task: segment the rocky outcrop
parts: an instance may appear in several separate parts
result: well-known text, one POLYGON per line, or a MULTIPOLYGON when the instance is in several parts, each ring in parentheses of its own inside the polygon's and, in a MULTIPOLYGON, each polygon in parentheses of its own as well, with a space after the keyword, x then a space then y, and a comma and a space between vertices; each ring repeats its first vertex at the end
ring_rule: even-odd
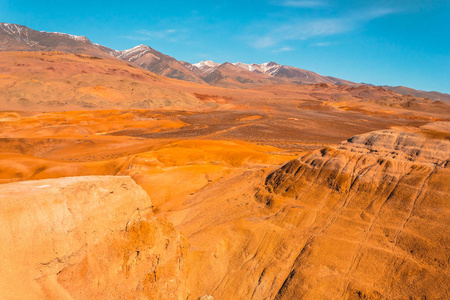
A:
POLYGON ((186 299, 187 291, 184 283, 186 271, 185 260, 187 245, 183 237, 174 229, 173 225, 154 216, 149 196, 131 178, 124 176, 90 176, 18 182, 0 185, 0 235, 2 239, 0 270, 0 299, 186 299))
POLYGON ((189 238, 191 263, 188 282, 195 299, 208 294, 217 299, 426 299, 449 299, 449 252, 450 188, 450 133, 447 122, 428 124, 421 129, 395 128, 355 136, 338 145, 307 153, 275 170, 250 171, 223 179, 191 196, 178 209, 164 214, 189 238))
POLYGON ((296 204, 304 208, 303 212, 291 218, 290 222, 302 227, 305 239, 299 243, 297 250, 298 254, 275 299, 286 299, 346 298, 355 299, 411 299, 422 298, 441 299, 450 297, 449 263, 450 258, 448 226, 450 219, 450 143, 447 132, 424 130, 392 129, 355 136, 335 147, 313 152, 290 162, 267 178, 265 188, 258 193, 258 199, 269 206, 277 206, 286 199, 294 199, 296 204))

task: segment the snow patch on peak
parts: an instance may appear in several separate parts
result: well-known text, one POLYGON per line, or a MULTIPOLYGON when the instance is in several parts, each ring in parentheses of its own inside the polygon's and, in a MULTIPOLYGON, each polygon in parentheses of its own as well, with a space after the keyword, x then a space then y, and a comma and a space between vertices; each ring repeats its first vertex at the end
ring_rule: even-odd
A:
POLYGON ((280 70, 279 69, 283 66, 275 62, 271 61, 272 62, 269 62, 261 64, 261 68, 262 68, 264 73, 268 73, 272 75, 273 75, 280 70))
POLYGON ((277 69, 282 66, 274 62, 268 62, 260 64, 254 64, 256 63, 250 64, 242 63, 240 62, 236 62, 238 63, 233 63, 233 65, 252 72, 264 73, 268 73, 270 74, 275 70, 273 69, 277 69))
POLYGON ((24 26, 15 24, 7 23, 2 23, 4 22, 0 23, 0 27, 4 29, 9 29, 17 31, 18 30, 27 28, 24 26))
POLYGON ((21 34, 21 32, 26 30, 28 28, 26 27, 21 25, 6 23, 0 23, 0 28, 2 29, 9 34, 13 36, 16 36, 21 34))
POLYGON ((281 66, 281 65, 275 62, 271 61, 272 62, 267 62, 260 65, 260 66, 268 68, 266 67, 272 67, 281 66))
POLYGON ((260 64, 254 64, 256 63, 249 64, 240 62, 219 64, 209 60, 206 60, 187 66, 188 69, 199 72, 204 76, 209 74, 216 70, 221 65, 229 64, 237 67, 251 72, 268 74, 274 76, 283 66, 273 61, 260 64))
POLYGON ((56 32, 36 31, 25 26, 21 25, 6 23, 0 23, 0 30, 2 30, 13 37, 16 40, 24 43, 32 47, 40 44, 40 38, 44 35, 50 35, 60 37, 67 38, 78 41, 85 42, 91 42, 86 37, 82 36, 78 36, 65 33, 56 32), (33 33, 39 33, 37 35, 33 33))
MULTIPOLYGON (((25 26, 8 23, 0 23, 0 28, 7 32, 9 34, 15 36, 20 35, 23 33, 28 37, 30 31, 35 31, 25 26)), ((39 33, 58 35, 56 36, 66 37, 74 40, 81 41, 90 41, 84 36, 78 36, 65 33, 55 32, 38 31, 41 32, 39 33)))
POLYGON ((138 45, 130 49, 149 49, 150 47, 146 45, 142 44, 138 45))
POLYGON ((232 64, 240 68, 247 70, 251 72, 255 72, 260 73, 262 72, 261 67, 262 66, 254 63, 250 64, 249 64, 238 62, 232 64))
POLYGON ((141 44, 129 49, 121 51, 118 51, 115 56, 121 59, 127 60, 132 62, 138 59, 144 55, 148 53, 152 54, 152 56, 156 59, 160 59, 160 57, 155 56, 152 52, 152 48, 146 45, 141 44))
POLYGON ((214 63, 214 62, 210 60, 205 60, 207 61, 202 61, 198 63, 192 64, 194 66, 198 68, 202 69, 206 67, 213 68, 217 67, 221 65, 220 63, 214 63))
POLYGON ((62 37, 66 37, 74 40, 81 41, 88 41, 88 39, 84 36, 71 35, 71 34, 57 32, 53 32, 39 31, 42 33, 47 33, 57 35, 62 37))
POLYGON ((204 76, 208 75, 213 72, 221 65, 220 63, 216 63, 212 61, 208 60, 204 61, 202 61, 198 63, 193 64, 188 68, 193 71, 198 71, 204 76))
POLYGON ((143 51, 151 49, 150 47, 142 44, 138 45, 129 49, 124 50, 120 51, 122 53, 127 54, 125 53, 130 53, 134 52, 143 51))

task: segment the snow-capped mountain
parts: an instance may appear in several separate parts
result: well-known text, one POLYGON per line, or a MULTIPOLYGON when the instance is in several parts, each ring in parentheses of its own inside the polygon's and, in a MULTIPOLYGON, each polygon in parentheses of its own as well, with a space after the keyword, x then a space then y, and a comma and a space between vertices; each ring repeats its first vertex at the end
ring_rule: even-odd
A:
MULTIPOLYGON (((238 62, 231 64, 241 69, 256 73, 267 74, 274 76, 285 66, 279 64, 274 62, 269 62, 261 64, 249 64, 238 62)), ((197 72, 202 72, 204 76, 205 76, 218 69, 223 64, 214 62, 209 60, 205 60, 207 61, 203 61, 193 64, 185 63, 185 66, 190 69, 197 72)))
POLYGON ((187 69, 174 58, 161 53, 148 46, 140 45, 127 50, 119 51, 97 44, 91 42, 88 38, 64 33, 54 32, 37 31, 21 25, 5 23, 0 23, 0 51, 59 51, 78 54, 86 54, 100 57, 117 58, 137 65, 159 75, 184 80, 198 82, 203 82, 193 72, 187 69))
POLYGON ((232 64, 241 68, 246 69, 252 72, 271 74, 271 72, 277 69, 283 65, 278 64, 274 62, 269 62, 261 64, 254 64, 256 63, 251 64, 247 64, 239 62, 235 63, 232 64))
POLYGON ((214 63, 213 61, 207 60, 206 61, 202 61, 198 63, 192 65, 200 69, 213 68, 217 67, 221 65, 220 63, 214 63))
MULTIPOLYGON (((121 59, 132 61, 136 60, 148 53, 151 53, 153 49, 148 46, 142 44, 126 50, 121 51, 117 51, 117 53, 115 56, 121 59)), ((155 59, 159 59, 159 57, 155 56, 154 57, 155 59)))
POLYGON ((208 60, 193 64, 181 61, 157 51, 147 45, 139 45, 127 50, 118 51, 92 42, 87 37, 55 32, 37 31, 21 25, 5 23, 0 23, 0 51, 60 51, 79 54, 85 54, 103 57, 114 57, 134 64, 160 75, 183 80, 198 82, 206 82, 212 85, 231 86, 254 86, 268 84, 295 83, 316 83, 323 82, 332 84, 343 83, 349 83, 342 80, 324 76, 308 71, 271 62, 261 64, 231 63, 218 63, 208 60))
POLYGON ((81 52, 92 55, 98 55, 103 52, 88 39, 83 36, 78 36, 64 33, 39 31, 33 30, 25 26, 14 24, 4 23, 0 23, 0 50, 45 51, 59 50, 60 51, 75 53, 81 52))
POLYGON ((205 82, 211 85, 241 87, 248 87, 269 84, 307 84, 312 83, 349 84, 353 83, 335 78, 323 76, 313 72, 283 65, 273 62, 269 62, 261 64, 231 63, 218 63, 208 60, 193 64, 181 61, 157 51, 147 45, 139 45, 127 50, 118 51, 92 42, 87 37, 55 32, 37 31, 21 25, 5 23, 0 23, 0 51, 59 51, 80 54, 94 55, 100 57, 114 57, 129 62, 159 75, 173 78, 201 83, 205 82))
POLYGON ((182 61, 180 62, 184 65, 183 66, 192 71, 200 77, 205 77, 215 70, 215 69, 221 65, 220 63, 215 63, 209 60, 206 61, 202 61, 198 63, 194 64, 192 64, 182 61))
POLYGON ((244 85, 249 86, 269 84, 287 84, 291 83, 300 84, 326 83, 331 84, 340 84, 355 85, 354 83, 336 78, 325 76, 309 71, 289 66, 282 65, 272 61, 260 64, 248 64, 239 62, 233 63, 226 63, 222 64, 209 61, 202 61, 198 63, 190 64, 183 61, 183 65, 194 72, 195 74, 206 82, 213 85, 228 86, 244 85))
MULTIPOLYGON (((139 45, 130 49, 119 51, 91 42, 87 37, 64 33, 54 32, 37 31, 22 25, 6 23, 0 23, 0 51, 58 51, 79 54, 93 55, 99 57, 116 58, 146 69, 156 74, 177 79, 227 87, 241 88, 252 87, 270 84, 309 84, 316 83, 343 84, 353 86, 363 85, 340 79, 335 77, 323 76, 313 72, 272 62, 268 62, 260 64, 250 64, 238 62, 234 63, 218 63, 208 60, 193 64, 181 61, 157 51, 147 45, 139 45)), ((427 92, 401 87, 383 86, 385 88, 404 95, 411 94, 445 102, 449 102, 449 95, 432 92, 427 92)))
POLYGON ((184 67, 184 65, 172 57, 159 52, 148 46, 141 44, 130 49, 121 51, 115 51, 112 55, 122 60, 128 61, 146 69, 159 75, 177 79, 201 83, 203 81, 197 77, 194 72, 184 67))
POLYGON ((50 34, 56 36, 63 38, 67 38, 78 41, 85 41, 83 42, 90 41, 86 37, 82 36, 78 36, 65 33, 55 32, 38 31, 32 30, 25 26, 15 24, 5 23, 0 23, 0 30, 2 30, 17 40, 23 42, 32 46, 38 42, 33 40, 33 36, 30 33, 46 35, 50 34))

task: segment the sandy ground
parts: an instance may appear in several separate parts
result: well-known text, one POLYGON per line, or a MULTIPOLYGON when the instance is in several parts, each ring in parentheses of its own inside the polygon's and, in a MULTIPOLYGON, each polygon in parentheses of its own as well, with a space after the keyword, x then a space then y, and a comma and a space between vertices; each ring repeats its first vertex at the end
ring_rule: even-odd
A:
MULTIPOLYGON (((407 292, 393 293, 377 280, 367 279, 376 286, 362 285, 357 279, 356 266, 348 262, 359 258, 364 248, 369 237, 364 235, 381 209, 375 213, 364 199, 373 197, 380 188, 376 184, 370 193, 358 197, 346 213, 357 211, 363 220, 341 218, 339 227, 328 229, 334 214, 340 213, 341 194, 349 191, 324 185, 332 169, 345 168, 332 159, 340 150, 324 159, 320 149, 328 149, 353 136, 379 130, 419 131, 428 140, 448 141, 449 105, 418 98, 403 96, 374 87, 353 88, 323 84, 304 86, 269 86, 244 90, 221 88, 163 78, 114 60, 98 59, 61 53, 1 53, 0 58, 0 83, 2 107, 0 114, 0 183, 39 179, 92 175, 130 175, 150 196, 156 214, 169 220, 187 237, 190 244, 189 265, 191 299, 212 293, 217 299, 256 299, 294 297, 296 289, 305 290, 305 286, 322 284, 323 288, 311 289, 311 297, 323 297, 324 290, 350 297, 384 298, 376 290, 401 299, 407 292), (311 171, 305 182, 292 183, 296 175, 280 178, 305 194, 285 194, 280 190, 270 199, 257 193, 265 190, 270 194, 284 183, 277 182, 267 189, 268 176, 295 159, 313 153, 318 156, 317 161, 301 162, 313 169, 323 160, 330 168, 318 173, 311 171), (326 253, 337 246, 330 238, 345 238, 349 244, 333 254, 326 253), (343 263, 336 267, 330 263, 319 266, 315 262, 333 257, 343 263), (295 261, 308 262, 311 269, 306 270, 295 261), (352 227, 351 238, 341 231, 352 227), (328 239, 318 239, 322 228, 328 239), (296 274, 289 274, 293 268, 298 270, 296 274)), ((395 183, 410 170, 425 170, 403 185, 423 184, 432 161, 414 163, 416 157, 412 156, 413 163, 397 162, 395 157, 384 169, 374 169, 361 177, 368 182, 389 180, 395 183)), ((422 272, 434 280, 448 270, 448 264, 427 266, 415 257, 413 262, 399 273, 422 272), (418 261, 423 270, 413 266, 418 261)), ((381 253, 371 261, 385 267, 392 261, 401 266, 400 258, 411 245, 422 245, 407 235, 404 249, 381 253)), ((366 158, 354 157, 344 151, 349 156, 347 166, 357 168, 366 158)), ((449 182, 439 169, 434 189, 449 182)), ((448 253, 434 252, 424 246, 416 252, 426 256, 427 250, 445 257, 448 253)), ((436 249, 436 240, 443 237, 434 237, 430 243, 436 249)), ((435 289, 421 289, 425 291, 438 295, 435 289)), ((446 226, 439 224, 435 227, 445 231, 446 226)), ((409 203, 408 197, 398 197, 409 203)), ((420 238, 427 235, 420 230, 420 238)), ((423 296, 417 291, 413 296, 423 296)))

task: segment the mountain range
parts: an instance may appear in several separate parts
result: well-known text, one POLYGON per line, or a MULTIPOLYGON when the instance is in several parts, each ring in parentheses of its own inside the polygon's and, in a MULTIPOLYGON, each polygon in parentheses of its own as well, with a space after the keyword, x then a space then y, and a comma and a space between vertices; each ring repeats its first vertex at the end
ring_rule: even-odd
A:
MULTIPOLYGON (((346 85, 355 87, 364 84, 353 82, 330 76, 323 76, 314 72, 290 66, 282 65, 275 62, 269 62, 261 64, 231 63, 216 63, 209 60, 193 64, 173 58, 145 45, 139 45, 130 49, 119 51, 91 42, 87 37, 55 32, 37 31, 21 25, 5 23, 0 23, 0 51, 58 51, 77 54, 82 54, 119 59, 162 76, 188 81, 229 88, 249 88, 267 85, 282 84, 308 84, 325 83, 335 85, 346 85)), ((404 87, 382 86, 384 88, 403 95, 410 95, 443 102, 450 102, 450 95, 436 92, 427 92, 404 87)))

